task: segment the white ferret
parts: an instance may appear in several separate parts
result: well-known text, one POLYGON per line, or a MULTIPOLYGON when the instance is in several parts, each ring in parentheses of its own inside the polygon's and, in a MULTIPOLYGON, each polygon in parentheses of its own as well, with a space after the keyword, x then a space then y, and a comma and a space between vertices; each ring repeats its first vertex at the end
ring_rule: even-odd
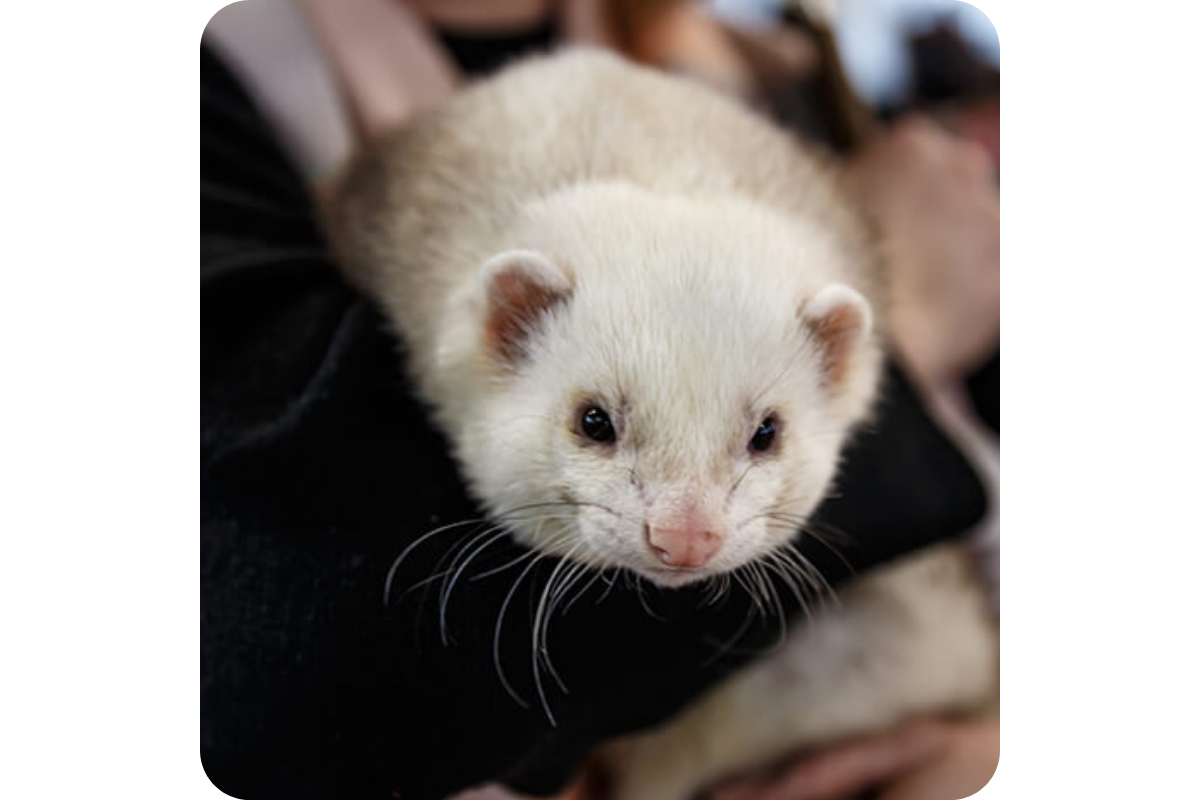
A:
MULTIPOLYGON (((829 489, 844 441, 869 414, 880 378, 880 297, 874 251, 829 168, 790 136, 712 91, 592 52, 578 51, 521 63, 456 95, 357 159, 333 200, 329 226, 344 269, 356 284, 381 304, 408 349, 413 378, 455 450, 460 468, 476 498, 528 545, 601 568, 621 566, 663 586, 678 586, 733 570, 778 549, 795 534, 772 517, 807 518, 829 489), (518 513, 551 506, 555 513, 518 513)), ((619 799, 678 800, 729 771, 770 760, 796 748, 879 726, 916 711, 969 706, 987 697, 995 684, 995 631, 960 553, 946 547, 858 580, 837 609, 802 627, 779 654, 740 673, 667 726, 613 749, 619 799), (873 668, 846 668, 872 653, 885 654, 873 668)))

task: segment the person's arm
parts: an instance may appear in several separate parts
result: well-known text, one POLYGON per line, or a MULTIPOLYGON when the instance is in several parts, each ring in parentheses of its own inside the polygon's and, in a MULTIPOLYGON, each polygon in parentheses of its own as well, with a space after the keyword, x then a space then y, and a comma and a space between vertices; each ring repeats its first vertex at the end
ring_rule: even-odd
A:
POLYGON ((994 719, 965 722, 924 719, 910 722, 880 734, 860 738, 798 761, 781 773, 766 777, 746 778, 728 783, 712 793, 711 800, 836 800, 857 795, 872 788, 878 789, 876 800, 959 800, 981 790, 994 774, 999 758, 999 721, 994 719))
POLYGON ((856 154, 849 165, 850 185, 881 234, 890 291, 892 336, 911 373, 928 387, 959 380, 981 364, 995 351, 999 336, 999 197, 991 159, 983 148, 950 135, 926 119, 914 118, 903 120, 871 141, 863 152, 856 154))

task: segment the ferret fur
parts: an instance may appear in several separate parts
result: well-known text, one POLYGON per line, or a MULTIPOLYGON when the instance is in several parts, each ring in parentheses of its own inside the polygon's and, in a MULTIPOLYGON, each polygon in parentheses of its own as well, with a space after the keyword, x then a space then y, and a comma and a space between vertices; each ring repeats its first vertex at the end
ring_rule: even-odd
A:
MULTIPOLYGON (((704 575, 726 571, 766 554, 794 534, 753 520, 755 512, 776 507, 803 518, 828 491, 844 441, 869 413, 880 374, 883 304, 870 239, 824 160, 772 125, 711 90, 582 50, 526 61, 465 90, 364 153, 348 172, 330 208, 330 232, 348 277, 380 304, 407 348, 413 379, 449 439, 473 494, 523 542, 598 566, 626 566, 666 585, 683 581, 657 571, 641 534, 652 520, 696 512, 723 528, 727 542, 704 575), (488 280, 513 259, 531 264, 539 286, 566 299, 548 306, 514 352, 501 356, 487 339, 488 280), (604 454, 582 444, 570 428, 581 401, 611 407, 621 446, 604 454), (820 323, 847 302, 860 316, 859 334, 830 377, 820 323), (749 460, 744 445, 767 409, 783 419, 780 450, 772 459, 749 460), (538 502, 570 503, 570 513, 515 515, 511 511, 538 502)), ((663 728, 621 743, 610 753, 620 800, 682 800, 715 778, 804 746, 883 726, 907 713, 972 707, 995 690, 995 631, 983 597, 958 548, 944 547, 861 579, 836 607, 794 631, 784 651, 743 671, 663 728)))
MULTIPOLYGON (((732 526, 777 497, 787 499, 788 513, 804 516, 827 491, 844 438, 869 410, 878 382, 880 350, 870 311, 879 294, 874 255, 861 224, 825 164, 791 137, 711 90, 583 50, 526 62, 470 88, 369 151, 350 171, 333 205, 331 232, 351 280, 380 302, 406 345, 415 382, 451 440, 468 484, 493 515, 553 497, 600 502, 640 523, 645 502, 668 518, 690 503, 721 525, 732 526), (542 254, 555 264, 570 286, 571 301, 544 318, 518 371, 500 365, 485 344, 483 269, 497 255, 516 251, 542 254), (864 303, 865 329, 835 387, 820 385, 820 346, 803 323, 823 289, 848 286, 864 303), (603 401, 625 415, 616 422, 629 432, 630 458, 590 459, 564 432, 570 423, 571 397, 603 401), (787 427, 779 460, 754 469, 730 507, 724 492, 745 468, 744 444, 768 408, 782 413, 787 427)), ((574 556, 591 563, 654 567, 640 549, 641 525, 630 523, 620 536, 592 535, 574 556)), ((515 535, 534 545, 565 552, 576 544, 558 521, 508 518, 515 535)), ((730 537, 712 570, 730 569, 779 543, 760 524, 742 538, 730 537)), ((584 519, 589 531, 608 524, 584 519)))

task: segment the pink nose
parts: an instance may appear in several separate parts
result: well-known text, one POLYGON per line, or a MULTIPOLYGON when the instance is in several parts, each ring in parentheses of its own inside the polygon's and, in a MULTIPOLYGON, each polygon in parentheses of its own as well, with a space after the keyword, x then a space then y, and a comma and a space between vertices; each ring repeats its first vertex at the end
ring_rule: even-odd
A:
POLYGON ((722 539, 718 534, 697 528, 667 528, 647 526, 647 540, 651 549, 664 565, 680 568, 697 568, 706 565, 722 546, 722 539))

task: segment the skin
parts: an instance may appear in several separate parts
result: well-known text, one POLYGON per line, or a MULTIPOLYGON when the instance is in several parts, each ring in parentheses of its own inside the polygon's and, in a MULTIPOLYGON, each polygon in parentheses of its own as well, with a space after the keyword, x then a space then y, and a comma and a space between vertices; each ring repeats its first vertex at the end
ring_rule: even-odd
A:
MULTIPOLYGON (((999 719, 993 718, 969 721, 953 721, 929 718, 912 720, 880 734, 859 738, 795 761, 772 773, 743 776, 723 783, 707 794, 707 800, 841 800, 875 788, 877 800, 958 800, 982 790, 994 774, 999 760, 999 719)), ((608 800, 595 776, 587 772, 554 800, 608 800)), ((452 800, 530 800, 494 786, 462 793, 452 800)))
POLYGON ((781 772, 768 776, 751 776, 726 783, 711 793, 710 800, 840 800, 881 784, 878 800, 957 800, 979 791, 994 774, 999 758, 999 721, 995 719, 966 722, 954 722, 937 719, 922 719, 909 722, 885 732, 832 747, 791 764, 781 772))
POLYGON ((851 185, 862 207, 872 216, 881 232, 892 292, 892 333, 909 368, 926 386, 941 386, 981 364, 993 351, 999 338, 999 200, 993 161, 981 146, 955 138, 923 117, 905 119, 873 141, 850 162, 851 185))

